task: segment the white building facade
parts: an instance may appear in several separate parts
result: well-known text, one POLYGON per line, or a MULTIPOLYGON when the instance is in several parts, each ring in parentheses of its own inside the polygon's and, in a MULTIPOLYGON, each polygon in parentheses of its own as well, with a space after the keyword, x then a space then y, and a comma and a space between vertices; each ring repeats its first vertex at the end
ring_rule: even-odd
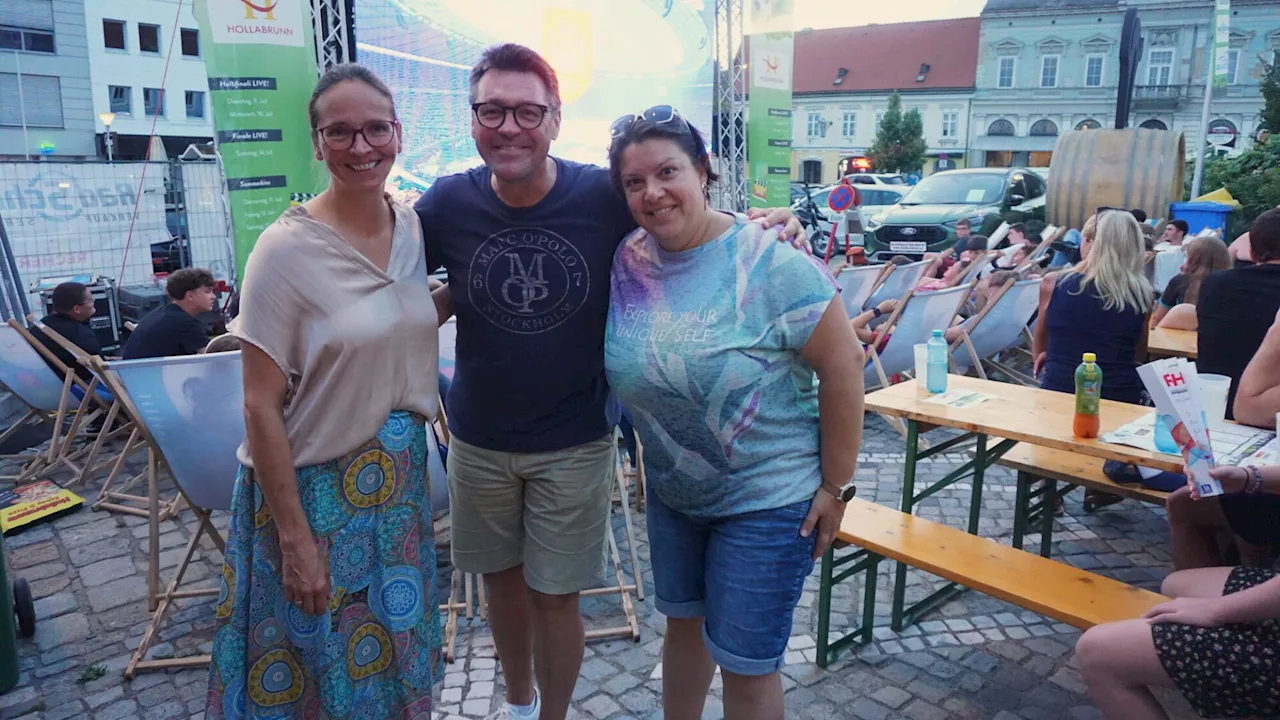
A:
MULTIPOLYGON (((1040 0, 989 0, 982 14, 978 69, 968 141, 970 166, 1048 166, 1059 134, 1082 127, 1114 128, 1119 74, 1120 37, 1125 9, 1137 7, 1145 46, 1138 67, 1129 125, 1184 132, 1188 155, 1194 157, 1201 143, 1200 126, 1212 33, 1213 4, 1212 0, 1065 0, 1046 13, 1040 0)), ((1230 64, 1227 88, 1212 95, 1209 139, 1224 152, 1233 153, 1250 146, 1262 123, 1261 77, 1280 54, 1280 6, 1273 0, 1233 0, 1230 33, 1230 64)))
MULTIPOLYGON (((145 155, 147 142, 152 133, 160 137, 170 156, 179 155, 189 144, 212 142, 213 128, 207 77, 203 57, 205 39, 200 32, 189 0, 136 0, 109 2, 93 0, 85 4, 86 20, 95 114, 114 113, 112 126, 116 159, 140 159, 145 155)), ((99 135, 107 129, 99 118, 96 127, 99 135)))

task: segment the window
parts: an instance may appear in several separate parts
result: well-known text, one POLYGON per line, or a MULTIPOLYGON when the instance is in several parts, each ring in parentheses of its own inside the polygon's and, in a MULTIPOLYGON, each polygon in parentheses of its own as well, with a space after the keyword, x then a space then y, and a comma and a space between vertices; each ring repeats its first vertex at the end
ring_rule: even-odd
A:
POLYGON ((1101 87, 1103 82, 1105 59, 1105 55, 1089 55, 1086 59, 1085 86, 1092 88, 1101 87))
POLYGON ((1164 130, 1168 129, 1167 125, 1163 122, 1157 119, 1150 119, 1141 123, 1140 127, 1145 129, 1164 130))
POLYGON ((1043 119, 1034 123, 1029 130, 1029 135, 1034 136, 1054 136, 1058 135, 1058 128, 1055 123, 1047 119, 1043 119))
MULTIPOLYGON (((801 164, 802 178, 804 182, 811 185, 820 184, 822 181, 822 162, 819 160, 804 160, 801 164)), ((813 201, 821 207, 827 205, 824 198, 820 203, 816 195, 813 201)))
POLYGON ((1027 174, 1023 176, 1027 193, 1027 198, 1031 199, 1039 197, 1045 194, 1046 190, 1045 185, 1038 176, 1027 174))
POLYGON ((0 98, 21 98, 20 102, 0 102, 0 126, 17 126, 63 128, 62 100, 59 77, 9 73, 0 73, 0 98))
POLYGON ((1058 81, 1059 56, 1043 56, 1042 61, 1040 85, 1043 88, 1053 88, 1057 87, 1058 81))
POLYGON ((987 135, 992 136, 1013 136, 1015 133, 1014 125, 1006 119, 996 119, 989 127, 987 135))
POLYGON ((131 115, 131 87, 127 86, 116 86, 108 85, 109 107, 110 111, 119 115, 131 115))
POLYGON ((877 135, 879 134, 882 123, 885 116, 888 110, 877 110, 875 117, 875 130, 877 135))
POLYGON ((944 110, 942 114, 942 124, 941 137, 955 139, 958 135, 958 112, 953 110, 944 110))
POLYGON ((1172 80, 1173 50, 1151 50, 1148 56, 1148 70, 1147 85, 1154 86, 1168 86, 1172 80))
POLYGON ((147 117, 157 116, 164 117, 163 89, 153 88, 144 88, 144 112, 147 117))
POLYGON ((1014 87, 1014 82, 1016 58, 1012 57, 1002 57, 999 59, 997 87, 1006 89, 1014 87))
POLYGON ((807 136, 810 138, 816 138, 824 135, 822 117, 820 113, 814 112, 808 113, 807 130, 807 136))
POLYGON ((842 136, 846 138, 853 138, 856 134, 856 111, 844 111, 842 118, 842 136))
POLYGON ((1083 130, 1100 129, 1101 125, 1097 120, 1091 119, 1086 119, 1077 124, 1075 130, 1083 130))
POLYGON ((109 49, 126 50, 126 23, 123 21, 103 19, 103 30, 104 46, 109 49))
POLYGON ((180 30, 182 55, 189 57, 200 57, 199 36, 198 29, 183 28, 180 30))
POLYGON ((160 53, 159 36, 159 26, 157 25, 138 23, 139 48, 141 52, 148 53, 160 53))
POLYGON ((20 50, 29 52, 50 53, 55 53, 54 33, 50 30, 46 30, 23 27, 0 25, 0 49, 7 50, 20 50))
POLYGON ((186 117, 190 119, 201 119, 205 118, 204 101, 205 93, 200 91, 186 91, 185 95, 186 113, 186 117))
POLYGON ((1228 64, 1226 82, 1233 85, 1237 83, 1237 75, 1239 67, 1240 57, 1240 49, 1230 49, 1228 52, 1228 64))

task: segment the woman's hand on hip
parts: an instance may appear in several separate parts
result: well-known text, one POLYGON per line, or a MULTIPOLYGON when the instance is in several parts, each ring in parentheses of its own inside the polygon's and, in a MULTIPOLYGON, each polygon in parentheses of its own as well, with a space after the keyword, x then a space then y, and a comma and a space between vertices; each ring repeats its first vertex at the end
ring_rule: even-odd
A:
POLYGON ((286 600, 308 614, 319 615, 326 611, 330 599, 331 587, 328 562, 317 541, 313 538, 308 537, 293 543, 281 543, 281 568, 286 600))
POLYGON ((826 490, 819 488, 813 499, 809 512, 801 528, 801 537, 810 538, 816 527, 817 533, 813 557, 816 562, 824 554, 835 538, 841 524, 847 504, 841 501, 826 490))

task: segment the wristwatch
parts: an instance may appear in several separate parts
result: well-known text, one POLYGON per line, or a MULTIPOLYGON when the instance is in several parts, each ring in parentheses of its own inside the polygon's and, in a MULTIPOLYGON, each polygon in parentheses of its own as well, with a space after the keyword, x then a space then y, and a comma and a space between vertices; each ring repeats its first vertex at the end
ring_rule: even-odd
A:
POLYGON ((827 492, 843 503, 847 503, 855 497, 856 493, 856 487, 854 482, 850 481, 836 490, 834 490, 825 484, 821 486, 823 490, 827 492))
POLYGON ((873 319, 877 319, 881 317, 883 313, 878 307, 874 307, 870 309, 873 313, 873 319))

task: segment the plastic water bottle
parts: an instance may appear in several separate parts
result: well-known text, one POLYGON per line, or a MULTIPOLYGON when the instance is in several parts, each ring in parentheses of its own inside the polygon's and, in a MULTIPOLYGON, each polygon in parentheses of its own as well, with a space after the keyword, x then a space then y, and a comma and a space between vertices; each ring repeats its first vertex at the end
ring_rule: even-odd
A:
POLYGON ((927 342, 927 362, 926 385, 929 394, 937 394, 945 392, 947 388, 948 360, 948 347, 941 330, 933 330, 931 339, 927 342))

